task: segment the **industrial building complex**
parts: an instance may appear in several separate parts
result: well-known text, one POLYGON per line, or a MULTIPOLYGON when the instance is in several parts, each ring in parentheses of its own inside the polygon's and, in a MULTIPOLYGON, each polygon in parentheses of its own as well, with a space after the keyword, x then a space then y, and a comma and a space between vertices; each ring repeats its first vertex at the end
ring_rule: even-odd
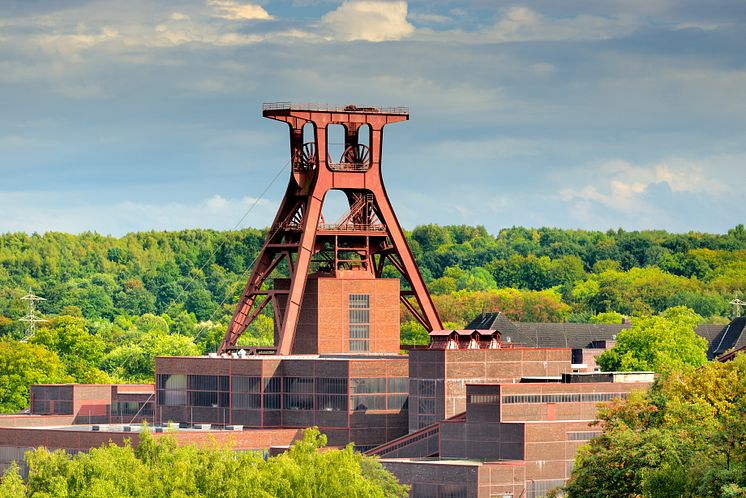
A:
MULTIPOLYGON (((654 380, 653 372, 599 373, 595 360, 629 324, 599 325, 514 323, 498 312, 480 314, 463 330, 444 330, 384 188, 381 165, 384 126, 408 119, 408 109, 278 103, 264 105, 264 116, 289 125, 292 170, 287 190, 218 352, 202 357, 157 357, 154 385, 33 385, 29 413, 0 417, 0 469, 15 461, 23 464, 23 453, 36 446, 79 451, 130 438, 134 444, 145 420, 158 437, 169 428, 180 443, 231 442, 237 450, 281 450, 300 437, 305 427, 316 426, 327 435, 330 446, 353 444, 359 450, 375 456, 404 483, 410 484, 412 497, 540 497, 569 479, 577 449, 600 431, 593 423, 598 405, 648 388, 654 380), (240 348, 236 343, 249 324, 270 304, 275 317, 275 348, 240 348), (402 351, 399 342, 400 310, 405 309, 430 332, 430 345, 402 351), (325 220, 322 209, 325 196, 332 189, 345 193, 350 209, 337 220, 325 220), (345 141, 341 157, 331 157, 328 127, 343 126, 345 141), (284 268, 289 278, 273 278, 273 270, 284 268)), ((711 359, 746 344, 745 318, 726 326, 701 326, 697 332, 708 340, 711 359)))

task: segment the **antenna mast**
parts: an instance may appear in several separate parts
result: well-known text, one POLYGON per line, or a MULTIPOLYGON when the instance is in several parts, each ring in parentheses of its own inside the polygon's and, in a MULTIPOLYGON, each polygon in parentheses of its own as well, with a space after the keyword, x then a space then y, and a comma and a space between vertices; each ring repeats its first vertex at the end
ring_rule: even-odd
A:
POLYGON ((48 322, 48 320, 39 317, 36 313, 36 303, 40 301, 46 301, 46 299, 33 294, 29 287, 29 293, 21 298, 21 300, 27 301, 28 308, 25 316, 19 319, 20 322, 26 323, 26 334, 21 342, 27 342, 30 338, 34 336, 36 329, 36 324, 48 322))

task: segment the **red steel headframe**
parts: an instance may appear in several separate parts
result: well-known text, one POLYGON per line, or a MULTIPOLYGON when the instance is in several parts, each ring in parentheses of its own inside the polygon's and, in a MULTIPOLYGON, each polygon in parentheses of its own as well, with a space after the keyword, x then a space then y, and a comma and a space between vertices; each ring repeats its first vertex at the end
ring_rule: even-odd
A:
POLYGON ((311 104, 264 104, 263 116, 288 123, 293 167, 286 193, 250 276, 218 352, 222 353, 235 347, 237 340, 270 301, 275 309, 275 327, 278 334, 277 354, 291 354, 304 291, 313 256, 321 252, 323 243, 333 237, 357 238, 365 246, 359 253, 364 260, 364 268, 381 278, 385 262, 389 262, 409 282, 410 290, 401 290, 401 302, 427 330, 440 330, 442 325, 385 190, 380 169, 384 125, 409 119, 407 108, 336 107, 311 104), (332 189, 344 191, 350 203, 350 213, 340 221, 343 225, 326 225, 320 212, 326 193, 332 189), (329 157, 327 127, 331 124, 341 124, 345 129, 345 151, 339 162, 329 157), (284 260, 287 264, 290 276, 290 285, 287 291, 261 289, 275 268, 284 260), (303 144, 303 127, 310 122, 314 129, 314 141, 303 144), (360 141, 359 130, 365 124, 369 125, 368 148, 360 141), (285 298, 284 316, 280 316, 279 295, 285 298), (417 306, 409 300, 409 295, 415 298, 417 306))

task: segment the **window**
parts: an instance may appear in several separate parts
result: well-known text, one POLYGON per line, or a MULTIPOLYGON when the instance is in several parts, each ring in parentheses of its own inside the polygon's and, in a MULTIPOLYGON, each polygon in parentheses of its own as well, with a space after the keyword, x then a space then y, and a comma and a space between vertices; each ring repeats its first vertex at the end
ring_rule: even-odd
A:
POLYGON ((187 378, 187 390, 189 406, 206 407, 227 407, 229 404, 229 376, 201 375, 189 375, 187 378))
POLYGON ((310 377, 286 377, 283 379, 284 389, 283 408, 287 410, 314 410, 314 379, 310 377))
POLYGON ((370 295, 366 294, 349 294, 349 350, 352 352, 365 352, 369 351, 370 324, 370 295))
POLYGON ((497 405, 500 401, 500 396, 496 394, 491 395, 483 394, 468 394, 467 397, 467 404, 493 404, 497 405))
POLYGON ((112 408, 112 416, 134 416, 138 415, 145 416, 153 416, 153 404, 150 402, 126 402, 118 401, 113 403, 112 408))
POLYGON ((567 432, 568 440, 573 441, 588 441, 594 437, 598 436, 602 433, 595 431, 583 431, 579 432, 567 432))
POLYGON ((164 406, 181 406, 186 405, 187 397, 187 377, 184 375, 171 375, 166 374, 157 376, 157 390, 158 404, 164 406))
POLYGON ((529 482, 527 493, 527 498, 540 498, 545 497, 551 490, 565 485, 565 480, 535 480, 529 482))
POLYGON ((232 409, 261 409, 261 377, 233 376, 231 381, 232 399, 232 409))
POLYGON ((507 404, 538 403, 568 403, 591 402, 595 403, 602 402, 607 402, 617 398, 628 399, 628 393, 574 393, 572 394, 551 394, 541 395, 537 394, 527 395, 507 395, 502 397, 502 403, 507 404))
POLYGON ((318 378, 316 381, 316 410, 327 411, 347 411, 348 405, 347 388, 348 386, 346 378, 318 378))
POLYGON ((279 410, 281 407, 281 394, 282 380, 280 377, 264 378, 264 410, 279 410))
POLYGON ((419 382, 419 389, 418 395, 425 397, 435 397, 435 380, 429 380, 421 379, 419 382))

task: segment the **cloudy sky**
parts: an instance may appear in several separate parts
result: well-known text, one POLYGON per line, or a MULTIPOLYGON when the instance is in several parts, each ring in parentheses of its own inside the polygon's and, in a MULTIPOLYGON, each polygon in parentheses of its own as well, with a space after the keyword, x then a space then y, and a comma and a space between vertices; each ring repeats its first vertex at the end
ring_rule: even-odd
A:
POLYGON ((241 226, 268 226, 287 182, 288 143, 285 125, 261 118, 261 102, 286 101, 410 106, 411 121, 386 128, 383 168, 388 190, 403 224, 482 224, 494 232, 513 225, 601 229, 616 228, 722 232, 746 219, 746 3, 741 0, 621 0, 445 1, 205 0, 1 0, 0 5, 0 231, 95 231, 118 235, 141 229, 232 228, 253 205, 241 226))

